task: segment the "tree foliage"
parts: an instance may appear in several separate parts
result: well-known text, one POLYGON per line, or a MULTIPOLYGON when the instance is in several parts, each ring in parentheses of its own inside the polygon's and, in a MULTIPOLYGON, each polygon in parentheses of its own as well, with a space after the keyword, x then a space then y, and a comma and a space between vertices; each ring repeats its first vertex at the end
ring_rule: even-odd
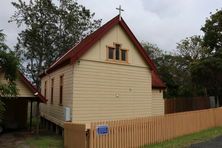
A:
POLYGON ((206 55, 206 49, 202 47, 203 41, 202 37, 195 35, 194 36, 188 37, 182 40, 178 43, 177 44, 177 50, 178 54, 190 62, 192 62, 196 60, 200 59, 206 56, 205 53, 206 55))
POLYGON ((222 92, 222 58, 214 57, 210 57, 202 59, 201 60, 193 64, 192 67, 193 80, 198 84, 203 86, 208 89, 209 96, 210 95, 212 95, 221 96, 222 92))
POLYGON ((222 104, 222 10, 217 10, 215 14, 211 14, 210 18, 207 19, 205 25, 200 29, 204 32, 203 41, 203 46, 206 50, 206 57, 201 59, 194 63, 193 64, 191 69, 192 71, 192 78, 195 83, 200 86, 204 87, 209 95, 219 99, 220 107, 222 104))
POLYGON ((161 79, 165 82, 167 89, 164 93, 164 98, 185 97, 189 97, 199 95, 203 92, 197 87, 194 87, 192 80, 190 69, 190 66, 192 62, 196 59, 200 57, 201 46, 200 45, 200 38, 196 36, 195 36, 184 39, 179 44, 178 42, 177 50, 177 54, 168 52, 165 52, 158 47, 157 45, 147 42, 143 42, 142 44, 145 49, 147 53, 153 60, 154 61, 161 79))
POLYGON ((10 22, 15 21, 19 27, 24 24, 25 28, 19 35, 18 39, 18 43, 16 46, 16 53, 22 60, 26 66, 26 72, 31 79, 38 88, 40 84, 39 74, 61 55, 71 48, 83 38, 96 29, 100 26, 101 20, 93 20, 94 14, 95 13, 91 13, 90 10, 79 4, 73 0, 66 0, 60 1, 59 5, 55 5, 54 1, 48 0, 30 0, 28 4, 22 0, 17 1, 19 2, 12 2, 12 5, 16 8, 16 12, 14 14, 11 18, 10 22))
MULTIPOLYGON (((7 81, 7 83, 4 83, 0 82, 0 98, 3 96, 13 96, 17 94, 16 83, 15 85, 17 67, 18 66, 18 62, 17 58, 16 58, 14 53, 8 50, 8 46, 5 43, 5 34, 2 33, 2 30, 0 30, 0 72, 4 74, 4 77, 7 81)), ((4 110, 4 104, 0 99, 0 122, 1 122, 4 110)))
POLYGON ((142 44, 151 58, 153 58, 156 65, 159 73, 162 79, 166 83, 167 89, 165 96, 166 98, 179 97, 183 97, 196 96, 203 95, 214 96, 219 99, 220 105, 221 107, 222 103, 222 10, 217 10, 213 15, 212 12, 210 17, 206 19, 204 26, 200 29, 204 32, 204 36, 199 36, 195 35, 184 39, 177 43, 177 49, 176 53, 172 54, 165 52, 161 51, 157 46, 150 43, 142 44))
POLYGON ((204 43, 203 45, 207 48, 208 52, 208 54, 213 55, 217 55, 222 54, 222 10, 217 10, 216 13, 212 14, 212 12, 210 18, 207 18, 205 24, 201 29, 204 33, 204 38, 203 36, 204 43))
POLYGON ((0 69, 1 73, 5 73, 4 74, 5 79, 9 82, 6 84, 2 84, 0 81, 0 97, 4 95, 14 95, 16 94, 16 90, 14 81, 16 80, 16 74, 18 63, 19 63, 14 53, 8 50, 8 46, 4 43, 5 41, 5 36, 2 32, 2 30, 0 30, 0 69))
MULTIPOLYGON (((143 42, 141 43, 143 47, 151 59, 154 60, 158 59, 158 58, 162 57, 163 53, 164 54, 162 50, 155 44, 148 42, 143 42)), ((158 62, 157 60, 156 62, 158 62)))

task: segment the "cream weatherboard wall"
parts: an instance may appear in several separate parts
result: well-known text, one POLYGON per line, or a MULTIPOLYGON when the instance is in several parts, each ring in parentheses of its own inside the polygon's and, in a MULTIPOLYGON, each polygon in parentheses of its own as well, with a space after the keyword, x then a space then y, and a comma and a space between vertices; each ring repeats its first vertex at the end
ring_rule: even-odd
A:
POLYGON ((163 115, 164 113, 164 103, 163 94, 163 90, 155 89, 153 89, 152 92, 152 114, 153 116, 158 115, 163 115))
POLYGON ((73 120, 79 122, 86 122, 100 120, 105 120, 118 119, 138 117, 151 115, 152 111, 151 112, 152 98, 151 87, 149 87, 151 80, 149 76, 148 77, 149 70, 146 68, 137 67, 96 62, 86 61, 82 60, 80 65, 76 65, 74 73, 74 89, 73 112, 73 120), (146 75, 146 77, 143 76, 146 75))
MULTIPOLYGON (((18 93, 17 97, 34 97, 34 95, 32 91, 31 92, 30 88, 27 87, 22 80, 18 77, 16 81, 15 80, 16 84, 16 87, 18 91, 18 93)), ((7 83, 7 82, 4 77, 4 74, 2 73, 0 73, 0 83, 4 84, 7 83)))
POLYGON ((62 68, 61 68, 56 71, 45 76, 41 79, 41 92, 44 96, 44 85, 46 80, 47 82, 47 90, 46 99, 49 101, 45 104, 40 104, 40 108, 41 116, 53 122, 58 125, 62 126, 63 128, 64 118, 64 107, 68 107, 72 108, 73 94, 73 65, 67 65, 62 68), (61 105, 59 105, 59 96, 60 76, 63 75, 63 81, 64 79, 63 86, 63 104, 61 105), (54 88, 53 103, 51 103, 51 79, 54 78, 54 88))
POLYGON ((90 49, 88 51, 82 58, 81 56, 81 60, 86 60, 103 62, 107 62, 107 50, 106 46, 114 46, 114 42, 115 43, 121 44, 121 48, 129 50, 128 51, 128 64, 127 65, 143 67, 148 67, 147 65, 141 56, 138 52, 133 43, 130 41, 128 36, 127 36, 119 25, 117 25, 114 27, 100 40, 90 49))
POLYGON ((74 70, 73 105, 73 116, 72 118, 74 122, 87 122, 99 120, 105 120, 129 118, 149 116, 156 113, 152 110, 152 99, 151 76, 151 72, 148 67, 148 66, 143 60, 137 50, 131 42, 128 37, 122 29, 122 28, 116 25, 84 55, 80 59, 74 66, 74 70), (123 49, 128 49, 128 64, 121 64, 108 62, 106 58, 106 46, 112 46, 114 42, 121 44, 123 49))

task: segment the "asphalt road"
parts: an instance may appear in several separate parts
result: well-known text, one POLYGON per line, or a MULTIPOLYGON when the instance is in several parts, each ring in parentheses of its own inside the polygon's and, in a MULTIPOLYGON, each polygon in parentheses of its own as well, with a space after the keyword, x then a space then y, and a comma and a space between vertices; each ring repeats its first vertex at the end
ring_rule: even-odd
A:
POLYGON ((188 148, 222 148, 222 136, 218 136, 220 137, 217 137, 213 139, 203 142, 195 144, 193 144, 188 148))

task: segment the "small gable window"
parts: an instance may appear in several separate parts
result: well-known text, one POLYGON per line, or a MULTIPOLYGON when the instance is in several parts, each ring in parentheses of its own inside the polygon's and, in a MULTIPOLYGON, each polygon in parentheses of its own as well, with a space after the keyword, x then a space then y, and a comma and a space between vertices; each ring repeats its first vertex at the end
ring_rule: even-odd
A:
POLYGON ((120 58, 120 45, 118 44, 116 44, 116 49, 115 47, 116 53, 116 60, 119 60, 120 58))
POLYGON ((109 61, 122 63, 121 62, 127 63, 128 61, 128 57, 127 53, 128 55, 128 51, 127 49, 123 49, 121 48, 121 44, 114 44, 113 48, 112 46, 107 46, 107 60, 109 61))
POLYGON ((114 59, 114 48, 109 47, 108 50, 108 58, 110 59, 114 59))
POLYGON ((121 59, 122 61, 126 61, 127 59, 127 50, 121 50, 121 59))

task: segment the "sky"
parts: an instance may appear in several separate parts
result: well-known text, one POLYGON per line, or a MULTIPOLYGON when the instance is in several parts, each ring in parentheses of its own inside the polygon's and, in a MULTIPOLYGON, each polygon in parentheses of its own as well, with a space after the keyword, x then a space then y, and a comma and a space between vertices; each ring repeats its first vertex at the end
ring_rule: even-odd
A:
MULTIPOLYGON (((187 37, 194 35, 202 35, 200 28, 204 25, 206 18, 210 16, 210 12, 215 12, 216 9, 222 9, 222 0, 103 0, 74 0, 83 5, 95 13, 95 19, 102 19, 102 25, 120 13, 115 9, 121 5, 124 10, 122 13, 123 18, 139 41, 150 42, 156 45, 162 49, 168 51, 174 51, 178 42, 187 37)), ((14 13, 15 9, 10 3, 17 0, 1 0, 0 11, 0 29, 3 29, 5 34, 7 35, 7 44, 12 48, 16 44, 18 34, 23 28, 18 29, 16 23, 8 23, 10 16, 14 13)))

